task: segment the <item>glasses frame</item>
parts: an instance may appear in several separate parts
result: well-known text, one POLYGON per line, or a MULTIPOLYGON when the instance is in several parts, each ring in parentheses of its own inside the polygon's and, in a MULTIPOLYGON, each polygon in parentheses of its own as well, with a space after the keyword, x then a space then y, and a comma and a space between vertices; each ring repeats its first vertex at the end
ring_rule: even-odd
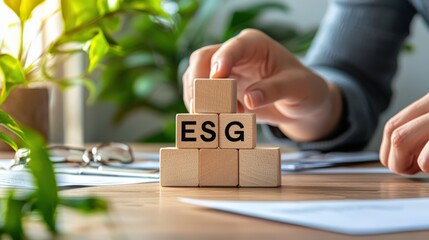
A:
MULTIPOLYGON (((77 161, 71 160, 66 157, 60 161, 51 161, 54 163, 64 163, 75 164, 84 167, 89 165, 93 163, 97 165, 104 165, 109 166, 113 162, 118 162, 124 164, 129 164, 134 162, 134 157, 132 149, 130 145, 125 143, 117 142, 108 142, 106 143, 102 143, 96 146, 88 148, 75 147, 60 145, 51 145, 46 148, 50 151, 55 150, 77 151, 81 156, 81 160, 77 161), (126 160, 115 158, 102 159, 101 155, 99 153, 100 150, 107 147, 113 147, 111 146, 117 147, 128 152, 130 158, 126 160)), ((30 150, 25 148, 20 148, 16 153, 10 168, 13 168, 19 166, 26 166, 30 161, 29 154, 30 156, 30 150)))

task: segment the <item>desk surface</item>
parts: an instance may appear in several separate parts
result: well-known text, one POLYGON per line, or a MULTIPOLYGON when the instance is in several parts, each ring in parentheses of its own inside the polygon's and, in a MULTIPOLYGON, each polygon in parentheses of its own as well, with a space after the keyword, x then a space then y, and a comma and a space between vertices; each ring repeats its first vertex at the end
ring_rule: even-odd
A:
MULTIPOLYGON (((342 199, 376 199, 429 197, 429 182, 412 180, 391 174, 358 174, 354 175, 287 175, 282 177, 282 186, 278 188, 163 188, 157 183, 120 186, 95 187, 71 189, 60 191, 64 195, 75 196, 93 194, 104 197, 109 200, 111 208, 109 213, 95 216, 83 216, 62 208, 59 217, 59 223, 65 238, 127 239, 287 239, 380 239, 428 239, 428 231, 358 237, 344 235, 297 226, 257 219, 203 208, 185 204, 178 201, 178 197, 184 197, 202 199, 288 201, 342 199)), ((35 226, 31 235, 41 237, 45 234, 35 226)))

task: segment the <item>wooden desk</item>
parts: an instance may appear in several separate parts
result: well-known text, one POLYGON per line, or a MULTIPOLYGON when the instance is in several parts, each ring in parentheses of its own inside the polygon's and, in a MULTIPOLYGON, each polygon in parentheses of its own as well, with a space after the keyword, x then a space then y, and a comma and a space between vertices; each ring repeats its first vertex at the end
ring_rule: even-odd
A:
MULTIPOLYGON (((76 196, 90 194, 95 194, 106 198, 110 201, 111 207, 109 213, 96 216, 85 216, 62 209, 59 217, 60 227, 63 233, 62 237, 73 239, 190 239, 325 239, 329 240, 342 239, 428 239, 429 231, 357 237, 322 231, 309 228, 267 221, 203 208, 185 204, 178 201, 178 197, 184 197, 202 199, 281 201, 287 200, 291 201, 337 199, 377 199, 429 197, 429 182, 412 180, 395 175, 383 174, 373 174, 363 175, 287 175, 282 178, 283 184, 281 188, 161 188, 158 183, 120 186, 80 188, 60 191, 64 195, 76 196)), ((44 238, 44 233, 36 227, 30 235, 44 238)))

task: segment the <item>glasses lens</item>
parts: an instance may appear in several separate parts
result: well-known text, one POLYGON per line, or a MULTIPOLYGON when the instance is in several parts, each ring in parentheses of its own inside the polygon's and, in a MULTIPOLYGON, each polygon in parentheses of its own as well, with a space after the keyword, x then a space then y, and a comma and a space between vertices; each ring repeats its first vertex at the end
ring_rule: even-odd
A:
POLYGON ((133 162, 133 158, 131 148, 129 145, 122 143, 106 143, 108 144, 103 144, 96 148, 93 148, 94 160, 97 161, 101 162, 106 163, 110 161, 118 161, 124 163, 129 163, 133 162))

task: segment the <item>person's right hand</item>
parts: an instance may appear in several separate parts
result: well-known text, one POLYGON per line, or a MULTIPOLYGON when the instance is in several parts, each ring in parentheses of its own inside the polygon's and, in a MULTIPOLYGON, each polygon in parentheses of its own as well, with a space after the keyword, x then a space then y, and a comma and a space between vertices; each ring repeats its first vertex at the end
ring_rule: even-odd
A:
POLYGON ((252 112, 256 113, 258 121, 265 122, 278 127, 286 136, 299 141, 312 141, 321 139, 328 136, 334 131, 341 115, 342 104, 340 90, 334 85, 327 82, 302 64, 282 46, 258 30, 244 30, 237 36, 220 45, 207 46, 196 51, 191 55, 190 64, 183 77, 184 95, 184 100, 188 110, 192 112, 193 90, 193 83, 195 78, 233 78, 237 80, 238 98, 238 112, 252 112))

